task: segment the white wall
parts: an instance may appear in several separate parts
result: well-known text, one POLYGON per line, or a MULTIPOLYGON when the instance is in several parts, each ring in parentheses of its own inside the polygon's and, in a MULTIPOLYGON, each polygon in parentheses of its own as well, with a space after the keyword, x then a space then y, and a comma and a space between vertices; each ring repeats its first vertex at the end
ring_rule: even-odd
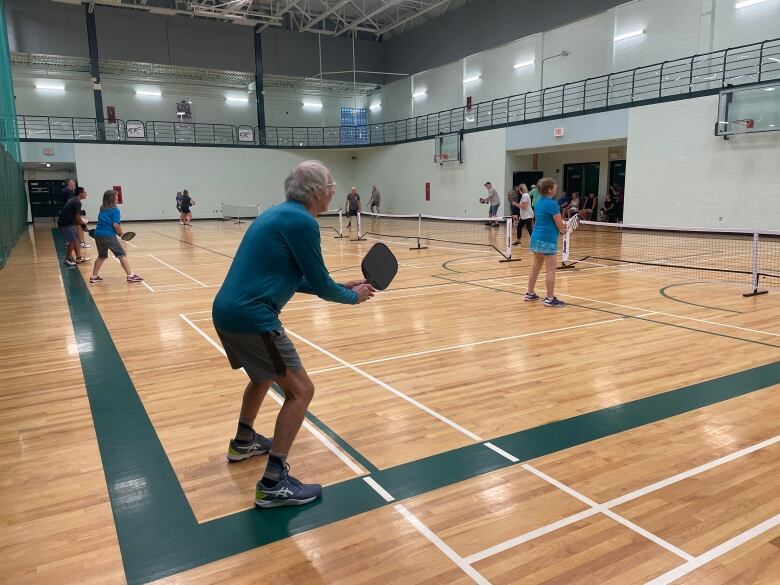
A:
MULTIPOLYGON (((644 0, 637 2, 631 2, 613 9, 613 29, 609 31, 608 47, 612 50, 612 71, 624 71, 638 66, 662 62, 696 54, 699 50, 699 15, 703 4, 709 4, 710 0, 644 0), (615 36, 643 29, 647 32, 643 35, 616 42, 612 40, 615 36)), ((743 44, 742 40, 735 40, 732 45, 743 44)))
POLYGON ((427 91, 426 95, 415 98, 409 97, 412 104, 412 116, 418 116, 458 107, 465 105, 463 101, 463 68, 462 61, 449 64, 416 74, 412 77, 412 95, 421 91, 427 91))
POLYGON ((715 4, 713 24, 713 50, 723 49, 728 47, 753 43, 780 36, 780 2, 773 0, 739 9, 735 8, 736 0, 713 0, 715 4))
POLYGON ((714 135, 713 125, 717 115, 718 96, 709 96, 701 98, 629 109, 629 124, 624 219, 626 223, 638 223, 646 225, 778 229, 780 225, 780 164, 780 140, 775 132, 741 136, 728 141, 714 135))
POLYGON ((551 57, 565 50, 570 54, 565 57, 552 58, 544 64, 544 87, 556 86, 565 83, 606 74, 609 70, 607 57, 612 48, 612 24, 607 12, 543 33, 543 57, 551 57))
POLYGON ((193 209, 194 218, 220 217, 220 201, 239 204, 259 204, 265 209, 284 200, 283 181, 291 169, 302 160, 315 158, 323 161, 332 171, 339 193, 349 189, 355 175, 355 161, 351 160, 352 152, 330 150, 324 151, 292 151, 206 147, 205 148, 165 146, 75 144, 75 155, 79 184, 87 189, 89 195, 84 206, 90 217, 96 217, 102 192, 115 185, 122 185, 124 202, 120 208, 125 220, 173 219, 177 215, 174 201, 176 192, 188 188, 197 204, 193 209))
POLYGON ((433 140, 429 140, 384 147, 359 150, 355 182, 364 196, 370 194, 371 186, 376 184, 382 195, 382 211, 396 213, 421 213, 446 216, 469 217, 484 217, 488 210, 477 200, 485 194, 483 184, 488 180, 492 181, 497 191, 502 195, 505 190, 505 129, 499 129, 464 135, 464 164, 453 163, 442 166, 433 163, 435 148, 433 140), (425 202, 425 182, 431 182, 431 201, 425 202))
POLYGON ((540 77, 540 69, 537 55, 541 53, 541 33, 521 39, 498 48, 467 57, 464 61, 464 75, 466 79, 481 74, 481 80, 464 85, 464 104, 466 96, 472 96, 474 104, 499 97, 518 94, 539 89, 540 77), (534 65, 514 69, 514 64, 530 62, 535 61, 534 65))

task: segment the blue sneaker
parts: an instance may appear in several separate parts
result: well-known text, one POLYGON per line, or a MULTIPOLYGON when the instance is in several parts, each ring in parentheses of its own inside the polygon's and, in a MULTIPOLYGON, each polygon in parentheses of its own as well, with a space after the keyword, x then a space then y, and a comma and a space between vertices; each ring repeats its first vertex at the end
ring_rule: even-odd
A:
POLYGON ((257 483, 255 497, 255 507, 268 508, 286 506, 301 505, 309 503, 320 497, 322 493, 322 486, 318 484, 305 484, 289 475, 289 464, 283 470, 279 481, 271 487, 267 487, 262 484, 262 480, 257 483))
POLYGON ((233 439, 230 440, 227 458, 230 462, 240 461, 251 457, 268 453, 272 446, 272 440, 265 437, 255 432, 253 440, 247 442, 237 441, 233 439))
POLYGON ((526 292, 524 295, 524 301, 534 301, 539 300, 540 297, 534 292, 526 292))
POLYGON ((553 297, 552 299, 548 298, 544 298, 544 306, 549 307, 561 307, 565 306, 566 303, 556 298, 558 297, 553 297))

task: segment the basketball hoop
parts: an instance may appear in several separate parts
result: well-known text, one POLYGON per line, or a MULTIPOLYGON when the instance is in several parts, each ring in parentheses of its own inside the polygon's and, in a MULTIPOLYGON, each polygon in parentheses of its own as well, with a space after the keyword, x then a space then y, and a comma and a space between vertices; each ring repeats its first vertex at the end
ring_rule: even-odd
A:
POLYGON ((755 126, 755 121, 751 118, 747 118, 740 120, 733 120, 729 122, 717 122, 721 129, 721 134, 725 140, 729 140, 730 138, 746 134, 755 126))
POLYGON ((439 155, 434 155, 434 162, 440 164, 438 165, 442 165, 446 162, 448 162, 449 158, 448 154, 437 154, 439 155))

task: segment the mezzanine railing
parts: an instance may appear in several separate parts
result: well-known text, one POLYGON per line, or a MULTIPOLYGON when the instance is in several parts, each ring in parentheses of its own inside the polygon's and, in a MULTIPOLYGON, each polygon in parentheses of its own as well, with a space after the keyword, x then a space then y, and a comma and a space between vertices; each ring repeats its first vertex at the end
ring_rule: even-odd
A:
POLYGON ((662 101, 687 98, 716 92, 724 88, 765 82, 780 78, 780 38, 646 66, 480 103, 401 120, 360 126, 310 127, 258 127, 180 122, 121 120, 99 126, 94 118, 18 115, 17 120, 19 137, 23 140, 59 141, 78 141, 199 145, 220 145, 281 148, 310 148, 378 145, 425 139, 441 134, 513 125, 662 101))

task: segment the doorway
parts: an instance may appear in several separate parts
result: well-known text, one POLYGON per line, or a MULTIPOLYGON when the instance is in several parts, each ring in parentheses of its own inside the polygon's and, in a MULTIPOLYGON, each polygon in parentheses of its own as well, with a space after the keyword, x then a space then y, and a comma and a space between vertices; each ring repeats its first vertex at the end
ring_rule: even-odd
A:
POLYGON ((589 162, 587 163, 564 164, 564 182, 563 189, 569 194, 577 192, 582 196, 587 196, 588 193, 594 193, 598 194, 599 182, 600 162, 589 162))
POLYGON ((536 184, 543 176, 543 172, 539 171, 518 171, 513 173, 513 179, 512 186, 516 186, 520 184, 525 184, 531 191, 531 186, 536 184))
POLYGON ((60 199, 60 194, 64 187, 64 179, 44 179, 42 180, 28 180, 27 182, 32 220, 35 222, 36 218, 56 218, 63 206, 65 202, 60 199))
POLYGON ((614 160, 610 161, 609 172, 609 185, 614 186, 618 189, 623 189, 625 184, 626 160, 614 160))

